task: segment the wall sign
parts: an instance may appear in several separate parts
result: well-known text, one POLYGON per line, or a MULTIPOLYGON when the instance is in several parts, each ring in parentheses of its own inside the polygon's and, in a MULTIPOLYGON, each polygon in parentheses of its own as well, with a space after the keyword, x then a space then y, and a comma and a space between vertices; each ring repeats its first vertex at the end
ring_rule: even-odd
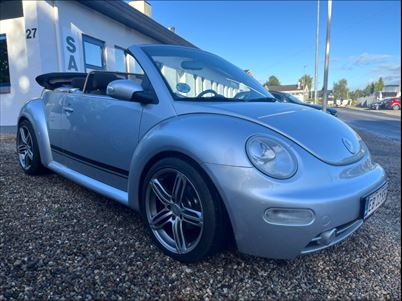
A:
POLYGON ((62 41, 64 57, 64 70, 70 72, 79 72, 81 68, 80 67, 80 51, 79 44, 80 42, 78 33, 73 32, 68 28, 64 28, 63 31, 62 41))

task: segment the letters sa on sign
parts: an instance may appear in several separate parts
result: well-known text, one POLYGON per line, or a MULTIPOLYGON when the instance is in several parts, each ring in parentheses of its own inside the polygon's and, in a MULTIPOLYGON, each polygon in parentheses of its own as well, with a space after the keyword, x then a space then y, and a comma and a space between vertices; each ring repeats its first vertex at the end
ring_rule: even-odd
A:
POLYGON ((72 71, 72 70, 77 71, 78 71, 77 62, 76 62, 74 54, 75 54, 77 49, 76 47, 74 38, 70 36, 67 36, 65 41, 67 45, 66 50, 71 53, 70 54, 68 61, 67 70, 72 71))
POLYGON ((80 71, 79 64, 80 63, 79 58, 80 53, 79 52, 78 44, 79 42, 78 35, 71 31, 67 28, 66 27, 63 31, 63 41, 64 63, 64 69, 65 71, 76 72, 80 71))

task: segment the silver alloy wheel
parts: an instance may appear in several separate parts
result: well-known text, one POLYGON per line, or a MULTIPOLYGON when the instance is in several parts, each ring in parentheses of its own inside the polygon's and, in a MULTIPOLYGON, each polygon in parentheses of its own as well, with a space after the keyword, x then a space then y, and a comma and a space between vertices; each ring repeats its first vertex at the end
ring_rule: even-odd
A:
POLYGON ((191 181, 182 173, 174 169, 167 168, 160 170, 154 174, 148 184, 146 195, 146 202, 145 209, 148 222, 153 233, 162 246, 173 253, 180 254, 190 253, 198 244, 201 238, 203 231, 203 209, 199 195, 191 181))
POLYGON ((33 159, 33 144, 32 137, 30 133, 28 128, 25 126, 21 126, 18 131, 17 148, 20 163, 22 167, 26 170, 28 170, 31 166, 33 159))

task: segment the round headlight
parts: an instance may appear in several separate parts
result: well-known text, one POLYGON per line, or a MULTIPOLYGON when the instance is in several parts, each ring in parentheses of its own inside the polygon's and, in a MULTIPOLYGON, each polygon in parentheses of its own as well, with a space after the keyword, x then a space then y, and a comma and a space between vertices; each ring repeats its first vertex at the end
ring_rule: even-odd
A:
POLYGON ((254 166, 263 173, 274 178, 281 179, 286 179, 292 177, 295 173, 297 169, 297 164, 296 159, 292 153, 282 144, 275 140, 264 136, 254 136, 247 141, 246 148, 247 155, 254 166))

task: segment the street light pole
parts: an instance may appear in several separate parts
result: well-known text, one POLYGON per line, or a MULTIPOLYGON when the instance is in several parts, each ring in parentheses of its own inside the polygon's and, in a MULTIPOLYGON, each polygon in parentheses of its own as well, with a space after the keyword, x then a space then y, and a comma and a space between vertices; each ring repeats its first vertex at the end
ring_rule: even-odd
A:
POLYGON ((332 7, 332 0, 328 0, 328 13, 327 26, 326 39, 325 58, 324 77, 324 81, 323 102, 323 111, 326 112, 327 110, 328 87, 328 73, 329 61, 330 41, 330 31, 331 27, 332 7))
POLYGON ((315 59, 315 66, 314 85, 314 103, 317 103, 317 96, 318 76, 318 59, 319 39, 319 33, 320 13, 320 0, 317 0, 317 17, 316 40, 315 59))

